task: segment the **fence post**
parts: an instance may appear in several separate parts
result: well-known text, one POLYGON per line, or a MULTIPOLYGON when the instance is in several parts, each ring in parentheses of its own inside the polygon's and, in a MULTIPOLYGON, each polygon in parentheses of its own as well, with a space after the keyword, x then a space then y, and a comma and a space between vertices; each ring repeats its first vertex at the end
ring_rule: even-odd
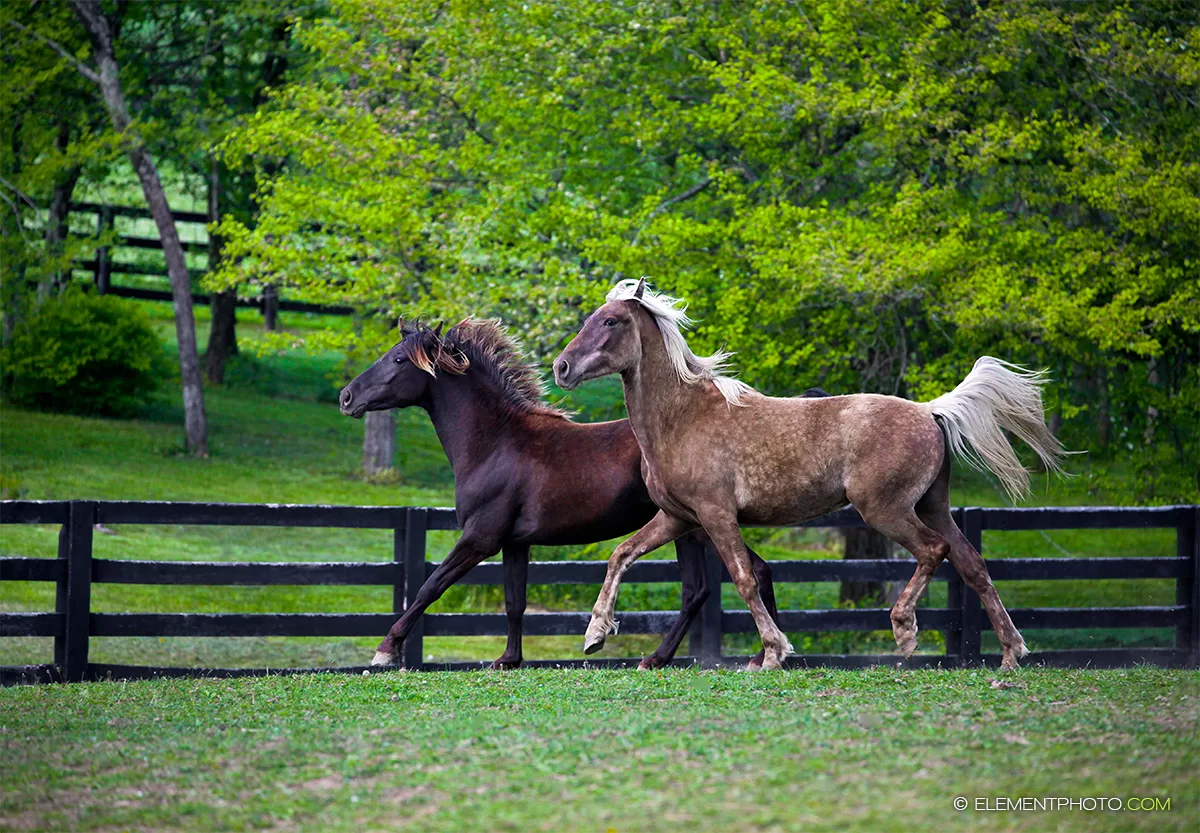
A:
MULTIPOLYGON (((419 507, 411 507, 406 510, 403 559, 404 569, 404 609, 414 603, 419 589, 426 579, 426 546, 427 510, 419 507)), ((403 665, 409 670, 420 670, 423 662, 423 619, 418 618, 408 634, 403 647, 403 665)))
MULTIPOLYGON (((972 588, 962 582, 960 588, 962 628, 960 638, 960 664, 964 666, 978 665, 981 660, 981 634, 984 615, 979 598, 972 588)), ((976 507, 962 509, 962 530, 969 543, 982 555, 983 509, 976 507)))
MULTIPOLYGON (((964 585, 961 577, 956 570, 952 570, 947 583, 947 599, 946 606, 948 610, 959 612, 960 620, 957 628, 952 628, 944 632, 947 663, 951 662, 950 657, 954 657, 953 662, 958 665, 962 665, 962 632, 961 613, 963 609, 962 596, 964 585)), ((962 508, 952 510, 952 516, 955 523, 961 530, 963 525, 962 514, 962 508)))
POLYGON ((719 665, 722 657, 722 608, 721 593, 723 573, 723 563, 710 541, 703 547, 704 557, 704 567, 709 594, 701 609, 700 616, 700 661, 704 667, 713 667, 719 665))
MULTIPOLYGON (((55 612, 64 616, 64 624, 68 608, 68 585, 70 558, 70 511, 69 506, 67 518, 60 528, 58 540, 57 558, 64 563, 63 578, 56 583, 56 595, 55 612)), ((61 675, 66 667, 67 643, 67 633, 64 626, 63 631, 54 637, 54 663, 61 675)))
POLYGON ((94 501, 70 501, 67 521, 60 530, 59 547, 59 559, 66 559, 66 580, 56 586, 56 612, 64 614, 64 634, 55 638, 55 661, 65 682, 79 682, 85 678, 88 664, 90 605, 93 531, 97 506, 94 501))
POLYGON ((1183 654, 1183 665, 1191 667, 1200 667, 1200 542, 1198 532, 1200 525, 1200 508, 1186 508, 1177 528, 1177 557, 1188 559, 1190 563, 1176 580, 1176 605, 1186 606, 1185 620, 1177 625, 1176 636, 1176 649, 1183 654))
POLYGON ((393 562, 399 569, 398 575, 393 584, 393 599, 392 603, 393 615, 398 619, 405 611, 406 585, 407 572, 405 562, 406 549, 405 544, 405 538, 407 527, 407 508, 399 508, 394 512, 393 529, 393 562))
MULTIPOLYGON (((103 295, 109 291, 111 279, 111 272, 112 268, 110 250, 108 246, 97 247, 94 275, 95 286, 98 294, 103 295)), ((97 211, 97 235, 102 235, 113 227, 114 217, 111 206, 104 205, 97 211)))

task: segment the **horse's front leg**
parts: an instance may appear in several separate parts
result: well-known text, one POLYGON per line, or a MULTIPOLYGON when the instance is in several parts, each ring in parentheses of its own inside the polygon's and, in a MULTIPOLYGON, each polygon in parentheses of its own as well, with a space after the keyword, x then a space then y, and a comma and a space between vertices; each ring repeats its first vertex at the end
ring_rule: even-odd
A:
POLYGON ((793 652, 791 644, 777 625, 762 598, 759 583, 752 564, 749 551, 741 535, 735 512, 724 507, 714 506, 698 512, 702 524, 712 540, 734 583, 750 611, 761 637, 763 645, 763 657, 760 667, 764 669, 779 669, 787 655, 793 652))
POLYGON ((394 663, 399 655, 401 645, 417 619, 427 608, 441 597, 447 589, 478 564, 498 551, 499 547, 492 541, 465 530, 463 535, 445 559, 420 587, 414 601, 392 627, 377 649, 371 666, 385 666, 394 663))
POLYGON ((635 560, 695 528, 697 524, 673 517, 660 510, 651 521, 629 539, 618 546, 609 559, 606 577, 593 609, 590 623, 585 633, 584 654, 591 654, 601 649, 608 634, 613 631, 615 606, 620 580, 624 573, 635 560))
POLYGON ((491 670, 508 670, 518 668, 522 663, 522 627, 526 604, 527 578, 529 558, 529 546, 510 546, 503 547, 504 583, 506 610, 508 625, 508 640, 504 653, 492 663, 491 670))

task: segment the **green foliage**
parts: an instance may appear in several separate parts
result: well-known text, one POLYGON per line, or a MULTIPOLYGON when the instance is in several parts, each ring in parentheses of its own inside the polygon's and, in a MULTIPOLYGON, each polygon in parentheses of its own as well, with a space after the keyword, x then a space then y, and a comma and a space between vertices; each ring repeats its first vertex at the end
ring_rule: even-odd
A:
POLYGON ((131 415, 146 404, 170 369, 163 345, 148 319, 136 306, 117 298, 70 291, 58 299, 44 304, 16 325, 11 343, 3 351, 3 371, 7 393, 12 401, 45 409, 90 414, 131 415))
POLYGON ((984 352, 1055 371, 1052 399, 1069 445, 1112 455, 1161 444, 1175 469, 1195 468, 1200 455, 1200 163, 1200 122, 1196 118, 1200 25, 1171 0, 1152 3, 807 2, 783 4, 651 0, 640 4, 335 1, 329 17, 295 27, 310 64, 224 144, 229 160, 257 169, 262 214, 255 228, 231 220, 222 227, 236 256, 213 284, 279 280, 312 298, 386 313, 497 314, 521 328, 538 356, 557 349, 617 276, 644 274, 692 304, 699 350, 724 345, 738 352, 742 377, 766 390, 787 395, 816 383, 836 391, 873 390, 926 399, 950 389, 984 352))

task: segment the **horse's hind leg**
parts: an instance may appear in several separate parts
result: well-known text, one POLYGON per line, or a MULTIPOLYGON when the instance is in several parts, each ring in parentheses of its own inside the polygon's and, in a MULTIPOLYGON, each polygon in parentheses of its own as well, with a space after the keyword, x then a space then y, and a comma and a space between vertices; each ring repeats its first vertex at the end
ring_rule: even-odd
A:
POLYGON ((638 666, 639 670, 649 670, 663 667, 670 663, 683 639, 709 595, 705 565, 705 557, 695 546, 695 537, 690 535, 692 546, 680 546, 682 539, 676 540, 676 550, 682 583, 682 596, 680 613, 658 648, 653 654, 643 659, 638 666))
POLYGON ((963 579, 979 597, 986 611, 1002 647, 1002 668, 1006 670, 1016 669, 1019 659, 1029 653, 1023 639, 1002 603, 988 573, 984 560, 962 533, 952 519, 947 506, 944 510, 930 516, 927 521, 946 537, 950 544, 949 559, 963 579))
POLYGON ((527 576, 529 557, 529 546, 510 545, 503 548, 504 585, 506 609, 508 625, 508 638, 505 652, 491 664, 491 670, 508 670, 518 668, 522 663, 522 629, 526 603, 527 576))
POLYGON ((917 561, 917 569, 892 608, 890 615, 894 637, 898 646, 906 658, 911 656, 917 645, 916 603, 928 586, 941 562, 950 552, 950 544, 943 535, 921 522, 912 508, 856 502, 855 506, 867 523, 913 554, 917 561))
POLYGON ((924 496, 917 502, 916 511, 922 521, 945 537, 950 545, 948 557, 958 573, 979 597, 988 615, 1003 651, 1002 668, 1007 670, 1016 669, 1019 659, 1029 653, 1023 639, 1003 605, 987 571, 986 565, 980 554, 966 538, 952 519, 949 502, 950 460, 948 454, 939 474, 924 496))

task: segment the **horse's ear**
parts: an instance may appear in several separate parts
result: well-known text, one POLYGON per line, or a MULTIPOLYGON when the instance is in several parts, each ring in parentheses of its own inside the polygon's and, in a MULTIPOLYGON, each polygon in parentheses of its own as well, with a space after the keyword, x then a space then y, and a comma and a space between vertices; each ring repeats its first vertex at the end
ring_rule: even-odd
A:
POLYGON ((444 324, 444 321, 439 321, 434 329, 434 333, 436 337, 440 338, 444 324))
POLYGON ((400 332, 403 333, 405 332, 405 324, 403 316, 400 316, 398 319, 397 327, 400 332))
POLYGON ((639 281, 637 287, 636 287, 632 297, 636 300, 642 300, 646 285, 646 278, 643 276, 639 281))

